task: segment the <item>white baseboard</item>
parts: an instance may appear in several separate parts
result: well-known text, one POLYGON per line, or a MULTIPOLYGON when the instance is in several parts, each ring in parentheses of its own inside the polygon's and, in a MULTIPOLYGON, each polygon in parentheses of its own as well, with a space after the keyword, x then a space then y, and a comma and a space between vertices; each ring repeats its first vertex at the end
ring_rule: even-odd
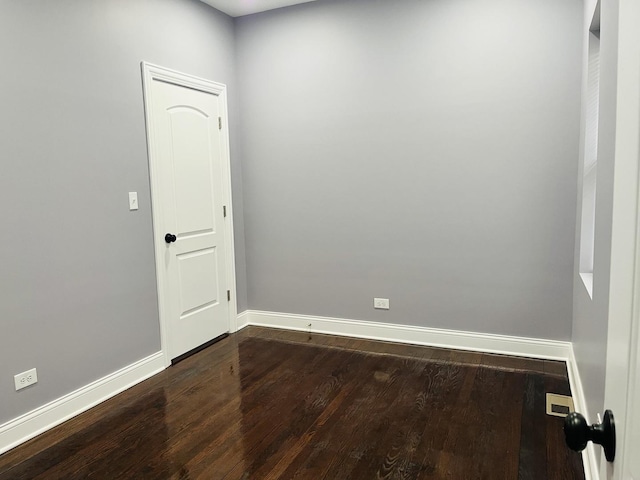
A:
MULTIPOLYGON (((574 403, 575 410, 585 416, 590 423, 595 423, 595 419, 592 419, 589 415, 579 371, 573 349, 571 348, 569 358, 567 362, 567 366, 569 381, 574 403)), ((585 474, 585 480, 599 480, 600 478, 598 465, 595 452, 594 444, 590 441, 582 453, 582 457, 585 474)))
POLYGON ((163 352, 158 352, 151 355, 51 402, 43 406, 33 410, 0 426, 0 454, 5 452, 83 412, 154 375, 165 369, 163 352))
POLYGON ((249 325, 249 310, 246 310, 239 314, 238 313, 236 324, 236 331, 239 331, 249 325))
POLYGON ((521 356, 532 358, 548 359, 568 361, 572 350, 569 342, 469 332, 366 321, 248 310, 242 313, 242 321, 238 319, 238 324, 268 327, 369 339, 473 351, 521 356))

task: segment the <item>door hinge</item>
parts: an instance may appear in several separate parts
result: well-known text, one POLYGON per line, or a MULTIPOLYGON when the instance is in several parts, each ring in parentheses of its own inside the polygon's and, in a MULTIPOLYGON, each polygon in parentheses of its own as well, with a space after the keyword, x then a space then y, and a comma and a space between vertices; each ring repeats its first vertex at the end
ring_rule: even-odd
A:
POLYGON ((218 119, 219 126, 219 130, 223 129, 222 128, 222 119, 220 116, 218 119))
POLYGON ((227 215, 227 211, 226 206, 223 206, 223 216, 226 217, 227 215))
POLYGON ((230 301, 231 299, 231 294, 230 290, 227 290, 227 300, 230 301))

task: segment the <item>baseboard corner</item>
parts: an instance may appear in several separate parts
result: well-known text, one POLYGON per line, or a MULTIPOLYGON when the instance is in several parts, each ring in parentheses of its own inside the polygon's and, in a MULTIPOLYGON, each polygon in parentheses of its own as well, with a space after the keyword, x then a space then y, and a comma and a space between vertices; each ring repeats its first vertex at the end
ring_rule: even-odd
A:
POLYGON ((250 311, 248 310, 244 310, 244 311, 238 314, 237 316, 236 327, 236 331, 239 331, 246 327, 250 325, 250 311))

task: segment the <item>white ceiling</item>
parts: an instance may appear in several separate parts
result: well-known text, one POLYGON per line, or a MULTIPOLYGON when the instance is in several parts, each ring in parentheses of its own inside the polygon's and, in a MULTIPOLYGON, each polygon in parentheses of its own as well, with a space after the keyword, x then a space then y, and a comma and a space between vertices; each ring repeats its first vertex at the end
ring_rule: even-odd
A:
POLYGON ((310 2, 316 0, 200 0, 233 17, 242 16, 274 9, 292 5, 310 2))

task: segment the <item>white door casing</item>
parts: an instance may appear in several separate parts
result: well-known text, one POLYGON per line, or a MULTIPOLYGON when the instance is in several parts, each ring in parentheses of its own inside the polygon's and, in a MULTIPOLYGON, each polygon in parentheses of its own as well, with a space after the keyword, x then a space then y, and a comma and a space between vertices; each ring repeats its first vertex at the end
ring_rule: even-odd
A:
POLYGON ((176 357, 226 332, 236 331, 235 277, 231 190, 226 101, 226 87, 220 84, 142 62, 151 185, 153 224, 162 349, 166 366, 176 357), (167 233, 175 235, 177 240, 169 244, 164 240, 167 233))
MULTIPOLYGON (((617 15, 618 31, 617 86, 615 137, 615 151, 612 228, 611 239, 611 259, 605 392, 605 408, 612 410, 615 417, 617 446, 615 462, 607 463, 602 454, 600 478, 611 480, 640 480, 640 378, 640 361, 638 357, 640 322, 640 179, 640 29, 636 26, 640 15, 640 3, 635 0, 617 0, 618 12, 612 7, 606 14, 617 15)), ((611 7, 615 5, 612 1, 606 6, 611 7)))

